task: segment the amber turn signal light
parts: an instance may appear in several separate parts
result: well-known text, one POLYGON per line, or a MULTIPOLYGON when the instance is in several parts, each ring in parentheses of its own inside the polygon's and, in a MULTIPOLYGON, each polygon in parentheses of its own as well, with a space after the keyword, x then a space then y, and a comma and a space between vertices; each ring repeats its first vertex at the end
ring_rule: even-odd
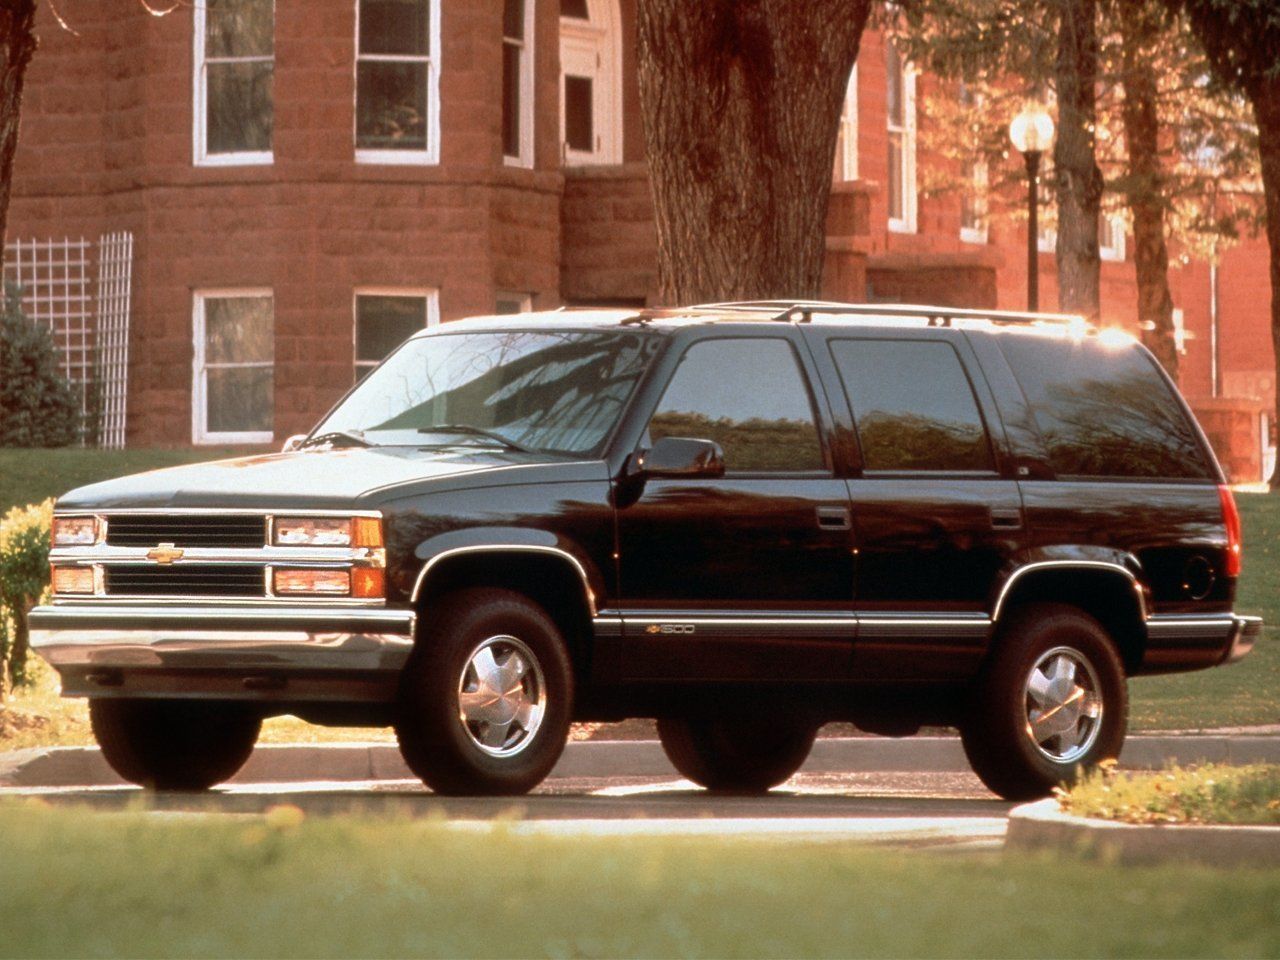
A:
POLYGON ((384 546, 382 523, 380 519, 375 517, 355 517, 352 521, 352 545, 356 547, 379 548, 384 546))
POLYGON ((363 598, 381 598, 385 596, 385 571, 381 568, 357 567, 352 572, 352 596, 363 598))

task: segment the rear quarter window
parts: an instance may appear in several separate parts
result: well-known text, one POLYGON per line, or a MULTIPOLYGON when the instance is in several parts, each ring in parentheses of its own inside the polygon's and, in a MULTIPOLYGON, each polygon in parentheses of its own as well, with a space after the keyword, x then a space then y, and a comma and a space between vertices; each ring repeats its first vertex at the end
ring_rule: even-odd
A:
POLYGON ((1106 344, 1095 340, 1010 334, 999 337, 1000 345, 1031 407, 1048 450, 1050 466, 1059 476, 1157 479, 1210 479, 1213 475, 1196 431, 1151 357, 1134 344, 1106 344))

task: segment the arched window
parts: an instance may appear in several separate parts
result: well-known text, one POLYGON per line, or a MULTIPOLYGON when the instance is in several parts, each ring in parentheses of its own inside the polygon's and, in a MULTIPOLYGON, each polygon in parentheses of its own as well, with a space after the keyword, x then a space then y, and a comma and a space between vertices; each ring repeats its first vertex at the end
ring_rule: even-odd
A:
POLYGON ((561 0, 560 37, 561 67, 561 123, 563 159, 566 164, 616 163, 622 162, 622 117, 620 19, 617 0, 561 0))
POLYGON ((533 163, 533 61, 534 0, 504 0, 503 53, 502 129, 504 162, 510 165, 531 167, 533 163))
POLYGON ((856 63, 850 73, 847 85, 845 100, 841 113, 834 168, 834 176, 837 181, 852 181, 858 179, 858 73, 856 63))
POLYGON ((888 161, 888 226, 891 231, 913 233, 917 230, 916 135, 916 81, 915 72, 890 41, 886 47, 888 161))

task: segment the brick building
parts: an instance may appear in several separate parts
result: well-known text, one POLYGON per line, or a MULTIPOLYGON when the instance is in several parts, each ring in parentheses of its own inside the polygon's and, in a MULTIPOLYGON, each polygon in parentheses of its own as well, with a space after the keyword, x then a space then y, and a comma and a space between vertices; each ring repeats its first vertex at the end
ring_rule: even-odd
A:
MULTIPOLYGON (((9 225, 9 238, 85 236, 125 230, 134 234, 127 433, 130 445, 271 443, 309 427, 358 375, 414 327, 469 314, 574 303, 644 304, 655 297, 655 247, 636 86, 633 0, 201 0, 154 18, 135 0, 61 5, 75 33, 58 28, 47 5, 40 7, 41 47, 29 71, 9 225)), ((1025 299, 1025 234, 984 219, 979 203, 962 196, 922 197, 918 189, 929 158, 916 154, 915 97, 932 80, 914 74, 881 35, 868 31, 850 87, 834 168, 825 293, 834 298, 1017 308, 1025 299)), ((1185 333, 1182 382, 1239 480, 1257 477, 1273 390, 1265 246, 1255 241, 1229 253, 1215 273, 1198 263, 1174 272, 1175 297, 1185 333)), ((1122 225, 1104 223, 1103 320, 1133 326, 1137 299, 1122 225)), ((1055 305, 1053 255, 1049 245, 1040 262, 1043 304, 1055 305)))

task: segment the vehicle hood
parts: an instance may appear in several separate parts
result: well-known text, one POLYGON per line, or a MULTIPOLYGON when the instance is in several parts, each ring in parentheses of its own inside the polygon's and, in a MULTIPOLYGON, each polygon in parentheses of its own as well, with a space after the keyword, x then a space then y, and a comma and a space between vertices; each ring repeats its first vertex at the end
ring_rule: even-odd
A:
POLYGON ((258 455, 160 469, 76 488, 58 499, 58 510, 87 509, 165 508, 332 509, 371 507, 406 488, 467 485, 492 472, 520 467, 553 467, 565 463, 556 457, 458 445, 438 448, 392 447, 317 449, 258 455))

